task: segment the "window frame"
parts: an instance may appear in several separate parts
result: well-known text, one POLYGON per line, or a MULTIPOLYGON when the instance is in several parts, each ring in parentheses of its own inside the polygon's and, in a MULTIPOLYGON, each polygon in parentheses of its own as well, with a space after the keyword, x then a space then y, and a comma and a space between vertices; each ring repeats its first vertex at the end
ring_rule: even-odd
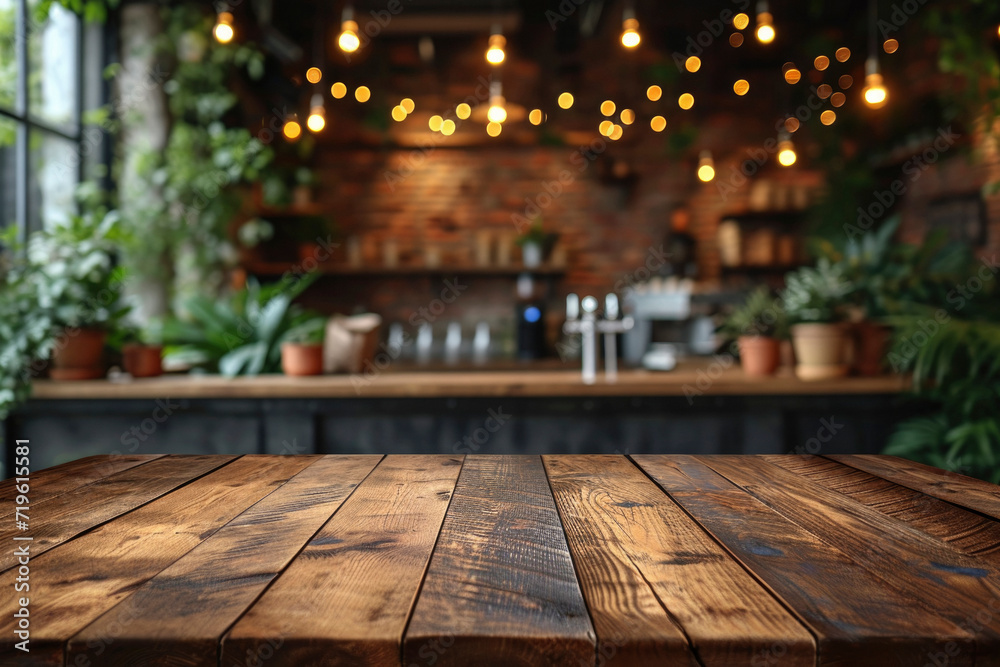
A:
POLYGON ((29 14, 28 0, 15 0, 15 33, 13 37, 15 43, 17 74, 15 102, 13 110, 0 106, 0 118, 17 123, 16 139, 14 144, 15 186, 15 223, 18 241, 23 243, 34 229, 29 215, 30 189, 29 167, 30 163, 30 140, 33 130, 75 143, 77 153, 77 184, 84 179, 85 163, 82 149, 86 78, 84 69, 86 33, 82 18, 74 13, 74 25, 76 41, 76 58, 74 75, 76 79, 75 119, 71 131, 32 116, 30 109, 29 70, 30 66, 29 43, 33 30, 37 29, 29 14))

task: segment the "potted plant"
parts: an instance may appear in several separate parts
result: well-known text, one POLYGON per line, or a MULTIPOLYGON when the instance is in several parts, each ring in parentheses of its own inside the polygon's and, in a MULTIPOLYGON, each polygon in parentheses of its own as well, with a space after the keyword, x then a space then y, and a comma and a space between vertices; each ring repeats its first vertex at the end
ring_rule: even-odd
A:
POLYGON ((123 370, 134 378, 143 378, 160 376, 163 372, 162 359, 163 347, 161 341, 162 336, 159 328, 155 323, 142 328, 130 325, 123 326, 114 335, 110 345, 121 351, 123 370))
POLYGON ((784 311, 780 303, 773 297, 768 289, 762 287, 750 294, 744 304, 730 315, 719 330, 731 340, 736 339, 741 365, 746 374, 752 376, 769 376, 774 374, 780 363, 780 351, 781 339, 785 337, 787 328, 784 311))
POLYGON ((299 278, 262 286, 251 278, 244 289, 236 293, 228 300, 222 301, 203 295, 193 296, 184 303, 187 318, 172 318, 163 322, 164 362, 167 366, 197 367, 229 377, 240 375, 254 376, 263 373, 277 373, 281 371, 281 344, 288 332, 318 316, 291 302, 319 277, 314 273, 299 278))
POLYGON ((303 262, 310 259, 320 263, 331 260, 329 256, 324 257, 321 251, 328 246, 334 235, 334 225, 327 217, 311 215, 299 218, 290 227, 290 233, 297 243, 299 260, 303 262))
POLYGON ((819 380, 845 376, 849 369, 847 362, 849 329, 845 322, 847 307, 846 299, 854 287, 844 276, 842 268, 821 257, 816 267, 803 267, 786 275, 786 286, 781 295, 785 311, 792 325, 790 329, 796 360, 796 375, 802 380, 819 380))
POLYGON ((238 229, 236 234, 242 262, 249 263, 260 259, 260 246, 263 242, 271 240, 274 235, 274 228, 271 223, 259 217, 255 217, 242 224, 238 229))
POLYGON ((521 247, 523 265, 528 268, 537 268, 542 264, 547 248, 555 243, 558 235, 545 232, 540 218, 536 218, 530 226, 515 242, 521 247))
POLYGON ((306 321, 290 330, 285 336, 281 346, 281 366, 285 375, 294 376, 309 376, 323 374, 323 342, 326 323, 326 318, 316 317, 306 321))

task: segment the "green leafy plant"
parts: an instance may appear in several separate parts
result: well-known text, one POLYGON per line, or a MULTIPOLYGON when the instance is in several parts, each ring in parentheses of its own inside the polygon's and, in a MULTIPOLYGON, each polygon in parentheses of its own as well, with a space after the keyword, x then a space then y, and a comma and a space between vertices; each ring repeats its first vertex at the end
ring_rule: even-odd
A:
POLYGON ((322 344, 325 336, 325 330, 327 321, 325 317, 319 316, 308 320, 289 330, 284 337, 283 342, 295 343, 307 345, 322 344))
POLYGON ((784 309, 779 301, 775 299, 767 288, 761 287, 750 294, 742 306, 734 310, 725 320, 719 331, 729 339, 735 339, 741 336, 761 336, 777 338, 787 338, 787 322, 784 309))
POLYGON ((939 412, 915 418, 901 424, 892 436, 884 453, 901 456, 1000 483, 1000 377, 1000 324, 992 322, 951 320, 945 324, 935 323, 937 330, 927 326, 928 319, 919 319, 901 332, 893 352, 902 370, 912 371, 914 388, 918 397, 939 406, 939 412), (924 341, 919 346, 913 341, 924 341))
POLYGON ((528 244, 535 244, 544 247, 549 241, 552 235, 544 231, 541 218, 536 218, 528 228, 516 239, 516 243, 521 246, 528 244))
POLYGON ((127 274, 116 263, 115 251, 118 238, 118 219, 116 213, 99 210, 70 218, 65 223, 32 234, 24 250, 15 246, 11 229, 4 241, 6 250, 0 273, 0 418, 4 417, 18 404, 30 395, 31 379, 41 372, 59 337, 64 331, 87 327, 114 331, 130 310, 121 297, 127 274))
POLYGON ((831 262, 826 258, 820 258, 816 267, 803 267, 786 275, 786 286, 781 295, 784 308, 790 321, 794 323, 830 323, 844 320, 847 313, 848 297, 855 287, 846 276, 842 267, 831 262))
POLYGON ((292 303, 316 278, 318 274, 310 274, 296 281, 285 281, 263 287, 255 281, 249 281, 246 288, 236 293, 226 302, 203 295, 194 295, 186 301, 185 310, 191 315, 186 319, 172 318, 163 323, 163 339, 166 346, 164 363, 181 363, 200 366, 228 377, 280 372, 280 343, 293 332, 306 331, 319 316, 292 303))

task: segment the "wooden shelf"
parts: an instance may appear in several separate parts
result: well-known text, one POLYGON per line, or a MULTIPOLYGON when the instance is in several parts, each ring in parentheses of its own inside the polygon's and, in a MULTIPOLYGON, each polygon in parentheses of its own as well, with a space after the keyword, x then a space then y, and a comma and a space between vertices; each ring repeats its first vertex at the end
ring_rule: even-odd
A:
MULTIPOLYGON (((446 275, 515 276, 526 273, 534 275, 560 276, 566 273, 566 267, 545 264, 534 268, 527 268, 522 266, 494 267, 459 266, 443 266, 434 268, 421 266, 405 266, 393 267, 371 266, 354 267, 340 265, 320 266, 317 270, 322 274, 350 277, 392 277, 446 275)), ((301 267, 301 263, 261 261, 244 264, 243 267, 249 274, 265 276, 278 276, 301 267)))
POLYGON ((750 265, 742 265, 732 266, 722 265, 721 269, 725 273, 784 273, 801 268, 805 264, 801 263, 795 263, 791 264, 772 264, 750 265))
POLYGON ((739 222, 764 223, 777 223, 786 224, 799 221, 804 213, 806 209, 778 209, 776 210, 763 210, 757 211, 751 210, 747 210, 740 212, 731 212, 720 216, 720 220, 735 220, 739 222))

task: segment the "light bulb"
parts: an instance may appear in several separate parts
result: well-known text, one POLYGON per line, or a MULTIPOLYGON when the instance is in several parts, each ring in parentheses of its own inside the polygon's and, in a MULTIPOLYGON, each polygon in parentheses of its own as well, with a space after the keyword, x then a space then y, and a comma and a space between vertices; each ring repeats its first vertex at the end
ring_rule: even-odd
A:
POLYGON ((391 116, 395 121, 400 122, 406 119, 407 114, 405 109, 401 106, 397 105, 391 111, 391 116))
POLYGON ((288 141, 297 141, 300 137, 302 133, 302 129, 296 115, 294 113, 285 123, 282 129, 283 134, 288 141))
POLYGON ((499 27, 494 27, 493 32, 490 37, 488 49, 485 56, 487 61, 492 65, 500 65, 505 59, 505 52, 504 48, 506 43, 506 39, 500 32, 499 27))
POLYGON ((502 98, 491 100, 491 105, 487 113, 487 117, 490 122, 499 123, 503 123, 507 118, 507 113, 503 105, 504 101, 502 98))
POLYGON ((439 131, 441 129, 443 122, 443 118, 439 115, 432 115, 428 122, 429 129, 435 132, 439 131))
POLYGON ((790 137, 786 132, 779 135, 778 152, 778 161, 781 166, 788 167, 796 163, 797 157, 793 143, 790 137))
POLYGON ((529 122, 533 125, 539 125, 544 121, 546 117, 544 113, 541 109, 536 108, 531 111, 528 116, 529 122))
POLYGON ((491 122, 487 124, 487 131, 488 135, 492 137, 496 137, 500 135, 502 131, 502 124, 495 122, 491 122))
POLYGON ((325 127, 325 111, 321 95, 317 94, 312 97, 310 108, 310 113, 307 119, 306 125, 311 132, 316 133, 322 131, 325 127))
POLYGON ((881 108, 886 104, 888 97, 888 92, 884 85, 882 76, 879 72, 877 59, 872 55, 866 62, 866 70, 865 87, 863 93, 864 101, 871 107, 875 109, 881 108))
POLYGON ((464 120, 468 119, 471 114, 471 106, 465 103, 460 103, 456 108, 456 115, 459 119, 464 120))
POLYGON ((773 18, 769 11, 767 0, 763 0, 757 4, 757 15, 756 19, 757 23, 756 34, 757 40, 764 44, 770 44, 775 38, 775 31, 773 25, 773 18))
POLYGON ((322 71, 317 67, 310 67, 306 73, 306 78, 308 82, 313 83, 318 83, 322 78, 322 71))
POLYGON ((562 92, 558 97, 557 102, 559 107, 564 110, 569 109, 573 106, 574 98, 572 94, 568 92, 562 92))
POLYGON ((349 54, 357 51, 360 46, 359 31, 359 26, 353 19, 353 8, 348 4, 343 13, 341 31, 338 38, 338 47, 345 53, 349 54))
POLYGON ((626 8, 623 17, 621 40, 622 45, 630 49, 637 47, 641 41, 641 37, 638 31, 639 23, 634 16, 634 11, 626 8))
POLYGON ((454 121, 450 119, 447 119, 442 122, 441 129, 441 133, 446 136, 450 136, 454 133, 456 129, 456 125, 454 121))
POLYGON ((226 44, 232 41, 235 36, 235 31, 233 25, 234 18, 232 13, 228 12, 220 12, 213 30, 213 34, 215 38, 219 43, 226 44))
POLYGON ((698 179, 705 183, 712 181, 715 177, 714 162, 710 151, 705 150, 700 153, 699 162, 697 173, 698 179))

